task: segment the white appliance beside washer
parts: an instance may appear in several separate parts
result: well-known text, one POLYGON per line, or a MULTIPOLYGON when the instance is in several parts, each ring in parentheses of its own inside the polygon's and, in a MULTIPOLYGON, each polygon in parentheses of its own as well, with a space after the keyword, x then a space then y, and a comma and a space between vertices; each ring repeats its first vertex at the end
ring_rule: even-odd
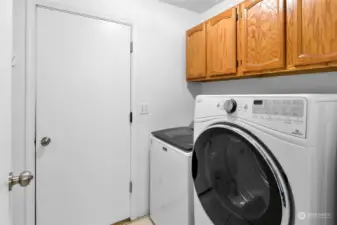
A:
POLYGON ((192 173, 195 189, 194 194, 195 225, 330 225, 337 224, 336 176, 337 158, 336 150, 337 130, 337 95, 263 95, 221 96, 198 96, 196 102, 194 140, 194 151, 192 161, 192 173))
POLYGON ((193 145, 193 130, 188 127, 181 127, 179 128, 175 128, 153 132, 150 138, 150 216, 153 222, 158 225, 194 225, 193 202, 193 188, 191 172, 191 164, 193 145))

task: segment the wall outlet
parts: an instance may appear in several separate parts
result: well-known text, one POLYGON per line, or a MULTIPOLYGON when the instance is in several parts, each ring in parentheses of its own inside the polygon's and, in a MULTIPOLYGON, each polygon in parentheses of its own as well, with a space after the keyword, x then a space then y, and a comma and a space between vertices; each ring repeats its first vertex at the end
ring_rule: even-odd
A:
POLYGON ((141 115, 145 115, 150 113, 149 106, 149 104, 147 103, 141 103, 140 106, 140 113, 141 115))

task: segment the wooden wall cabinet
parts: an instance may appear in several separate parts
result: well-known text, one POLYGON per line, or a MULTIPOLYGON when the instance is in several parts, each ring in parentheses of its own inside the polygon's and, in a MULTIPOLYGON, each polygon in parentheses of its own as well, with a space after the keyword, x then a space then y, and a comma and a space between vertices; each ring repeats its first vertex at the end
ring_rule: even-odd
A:
POLYGON ((206 32, 207 48, 207 77, 218 76, 235 75, 237 72, 237 31, 236 33, 237 25, 237 8, 232 8, 218 15, 211 19, 206 22, 207 26, 206 32))
POLYGON ((186 70, 187 80, 190 80, 204 78, 206 77, 206 27, 205 23, 203 23, 193 28, 186 33, 186 70))
POLYGON ((242 71, 245 72, 262 71, 285 68, 285 22, 284 0, 247 0, 241 4, 241 9, 242 17, 241 21, 242 65, 242 71))
POLYGON ((210 19, 203 24, 196 27, 187 32, 187 80, 200 81, 206 81, 244 78, 258 76, 273 76, 304 73, 333 71, 337 70, 337 0, 246 0, 240 4, 210 19), (196 53, 201 55, 195 56, 196 53))
POLYGON ((322 63, 326 63, 334 61, 337 61, 337 0, 322 0, 318 1, 308 0, 294 0, 294 43, 293 54, 295 66, 322 63))

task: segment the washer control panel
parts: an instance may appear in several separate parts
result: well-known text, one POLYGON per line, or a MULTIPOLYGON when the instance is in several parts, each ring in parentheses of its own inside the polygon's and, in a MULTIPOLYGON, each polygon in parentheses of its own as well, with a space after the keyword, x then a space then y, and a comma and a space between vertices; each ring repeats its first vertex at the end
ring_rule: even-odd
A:
POLYGON ((252 98, 246 97, 235 97, 231 98, 237 103, 237 110, 233 113, 227 115, 230 117, 235 117, 244 119, 275 130, 295 136, 304 138, 306 137, 307 105, 307 100, 304 98, 294 98, 290 97, 284 98, 270 97, 261 97, 263 98, 256 97, 252 98))
POLYGON ((264 99, 266 100, 260 99, 262 100, 254 100, 253 102, 252 109, 252 113, 258 115, 262 115, 281 116, 278 118, 285 117, 293 117, 302 118, 304 115, 304 101, 302 100, 276 100, 264 99))

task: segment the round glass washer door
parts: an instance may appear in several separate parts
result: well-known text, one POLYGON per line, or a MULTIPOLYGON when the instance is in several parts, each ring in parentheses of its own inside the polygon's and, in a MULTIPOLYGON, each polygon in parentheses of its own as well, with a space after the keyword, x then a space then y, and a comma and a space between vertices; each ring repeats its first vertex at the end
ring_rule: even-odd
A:
POLYGON ((267 148, 255 137, 243 128, 229 124, 224 123, 211 126, 200 135, 195 143, 192 162, 192 173, 196 192, 203 208, 208 216, 215 225, 288 225, 292 224, 292 200, 290 188, 285 180, 285 176, 277 162, 267 148))

